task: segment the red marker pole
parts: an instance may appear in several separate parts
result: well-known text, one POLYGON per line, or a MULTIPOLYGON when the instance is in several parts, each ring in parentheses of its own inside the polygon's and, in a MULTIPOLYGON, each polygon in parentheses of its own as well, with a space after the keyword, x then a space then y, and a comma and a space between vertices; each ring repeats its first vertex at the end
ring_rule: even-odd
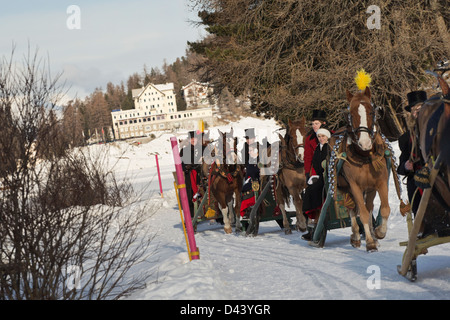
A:
POLYGON ((163 198, 163 192, 161 179, 160 172, 158 157, 158 156, 156 153, 155 155, 157 168, 159 183, 161 197, 163 198))
POLYGON ((173 153, 176 172, 178 185, 177 187, 180 192, 181 203, 183 209, 184 217, 189 244, 191 256, 192 259, 199 259, 199 251, 196 245, 194 231, 190 212, 188 199, 186 189, 185 180, 182 168, 180 154, 179 156, 178 143, 176 137, 171 137, 171 144, 173 153))

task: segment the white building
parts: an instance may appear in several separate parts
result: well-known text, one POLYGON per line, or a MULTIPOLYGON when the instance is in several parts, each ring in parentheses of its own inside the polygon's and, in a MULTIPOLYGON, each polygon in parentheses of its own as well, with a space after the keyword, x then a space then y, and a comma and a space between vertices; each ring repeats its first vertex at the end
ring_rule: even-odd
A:
POLYGON ((198 129, 199 119, 207 123, 211 123, 213 119, 212 111, 212 107, 201 108, 193 110, 177 111, 176 96, 173 83, 169 83, 157 85, 151 83, 142 88, 132 90, 132 94, 134 101, 135 109, 127 110, 116 109, 111 112, 115 139, 124 139, 150 135, 153 131, 181 129, 194 130, 198 129))
POLYGON ((186 109, 192 109, 199 108, 210 107, 210 102, 209 98, 213 95, 213 89, 209 85, 205 83, 201 83, 194 80, 187 85, 182 87, 183 95, 184 99, 186 102, 186 109))

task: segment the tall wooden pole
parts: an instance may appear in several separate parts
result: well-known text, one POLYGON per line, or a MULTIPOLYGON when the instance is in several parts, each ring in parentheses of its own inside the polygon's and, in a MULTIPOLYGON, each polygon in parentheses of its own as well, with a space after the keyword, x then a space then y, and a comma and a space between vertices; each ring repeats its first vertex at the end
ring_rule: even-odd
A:
POLYGON ((188 198, 186 190, 185 179, 182 168, 180 154, 179 156, 178 143, 176 137, 171 137, 171 142, 174 160, 177 178, 178 185, 177 187, 180 192, 180 197, 184 215, 184 220, 186 225, 186 229, 188 236, 190 250, 191 256, 193 260, 199 259, 199 251, 196 245, 195 236, 191 217, 189 205, 188 198))

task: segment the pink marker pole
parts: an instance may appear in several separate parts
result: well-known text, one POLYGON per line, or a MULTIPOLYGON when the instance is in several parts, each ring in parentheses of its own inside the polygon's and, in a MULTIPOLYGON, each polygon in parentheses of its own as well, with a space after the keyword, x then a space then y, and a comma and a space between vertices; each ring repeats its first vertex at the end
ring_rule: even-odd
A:
POLYGON ((176 137, 171 137, 171 142, 174 159, 177 178, 178 185, 178 189, 180 192, 180 197, 183 210, 186 227, 191 255, 191 259, 199 259, 199 251, 196 245, 194 231, 191 218, 188 199, 186 189, 185 180, 182 168, 180 154, 179 156, 178 143, 176 137))
POLYGON ((160 172, 158 157, 158 156, 156 153, 155 155, 157 168, 159 183, 161 197, 163 197, 163 192, 161 179, 160 172))

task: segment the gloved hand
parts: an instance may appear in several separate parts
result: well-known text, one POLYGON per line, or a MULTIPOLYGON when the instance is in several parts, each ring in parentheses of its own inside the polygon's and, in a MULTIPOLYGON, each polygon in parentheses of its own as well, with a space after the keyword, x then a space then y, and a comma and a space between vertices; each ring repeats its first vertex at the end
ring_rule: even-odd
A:
POLYGON ((197 199, 201 198, 201 195, 198 191, 193 197, 192 202, 196 202, 197 200, 197 199))
POLYGON ((314 175, 309 178, 307 183, 309 184, 307 185, 311 185, 316 182, 319 178, 319 176, 318 175, 314 175))

